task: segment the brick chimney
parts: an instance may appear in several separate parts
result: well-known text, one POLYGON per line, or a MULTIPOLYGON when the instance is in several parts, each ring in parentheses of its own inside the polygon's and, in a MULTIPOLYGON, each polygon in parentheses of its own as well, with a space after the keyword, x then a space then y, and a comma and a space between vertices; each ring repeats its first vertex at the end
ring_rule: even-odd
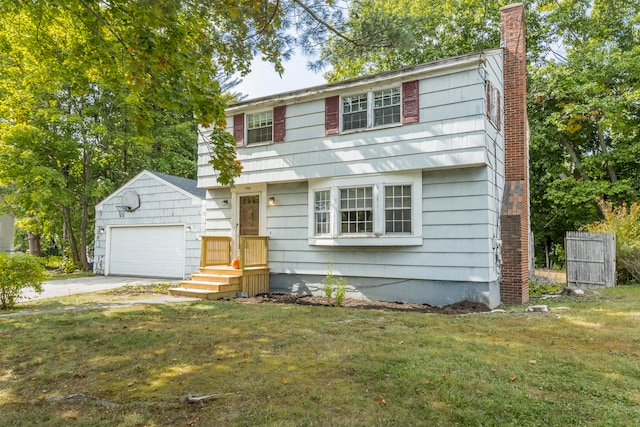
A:
POLYGON ((502 45, 504 49, 503 63, 504 81, 504 127, 505 149, 505 186, 501 211, 502 266, 501 288, 501 299, 503 303, 514 304, 525 304, 529 299, 529 191, 528 122, 526 104, 526 56, 524 7, 522 3, 516 3, 500 8, 502 45))

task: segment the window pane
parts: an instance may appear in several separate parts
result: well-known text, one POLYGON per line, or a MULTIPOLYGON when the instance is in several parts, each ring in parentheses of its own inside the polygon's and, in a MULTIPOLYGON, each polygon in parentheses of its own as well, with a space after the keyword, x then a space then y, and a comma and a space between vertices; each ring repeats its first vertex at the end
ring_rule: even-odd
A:
POLYGON ((347 130, 363 128, 367 128, 367 94, 360 94, 346 97, 343 97, 342 101, 343 111, 343 130, 347 130))
POLYGON ((315 234, 330 234, 330 190, 322 190, 320 191, 316 191, 314 196, 315 200, 314 206, 315 214, 315 234))
POLYGON ((356 188, 340 189, 341 234, 373 233, 373 214, 372 187, 358 187, 356 188))
POLYGON ((385 186, 385 233, 409 233, 412 231, 411 210, 411 185, 400 185, 396 186, 385 186))
POLYGON ((374 107, 373 112, 374 126, 396 123, 400 123, 401 118, 400 115, 400 88, 392 88, 374 92, 374 107))

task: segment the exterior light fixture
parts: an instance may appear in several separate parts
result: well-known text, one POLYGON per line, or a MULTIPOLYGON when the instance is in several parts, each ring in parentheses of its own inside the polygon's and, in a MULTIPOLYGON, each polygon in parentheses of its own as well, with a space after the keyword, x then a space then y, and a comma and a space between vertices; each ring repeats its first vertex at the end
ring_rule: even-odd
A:
POLYGON ((222 202, 222 205, 225 206, 229 206, 229 201, 228 199, 224 199, 222 202))
POLYGON ((100 227, 99 230, 99 234, 103 234, 105 233, 105 229, 104 227, 100 227))
POLYGON ((268 200, 268 205, 270 206, 274 206, 275 204, 275 198, 273 197, 269 197, 268 200))

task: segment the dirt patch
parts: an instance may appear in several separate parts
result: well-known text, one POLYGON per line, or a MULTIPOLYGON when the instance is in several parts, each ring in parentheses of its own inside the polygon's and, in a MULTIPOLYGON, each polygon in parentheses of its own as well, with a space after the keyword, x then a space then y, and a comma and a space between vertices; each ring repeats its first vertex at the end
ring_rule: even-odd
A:
MULTIPOLYGON (((370 309, 427 313, 451 314, 456 315, 462 314, 486 312, 490 311, 489 307, 482 303, 466 301, 459 302, 441 307, 432 306, 425 304, 421 304, 394 302, 373 301, 354 299, 344 299, 342 306, 347 308, 364 309, 370 309)), ((304 295, 274 294, 266 294, 248 298, 239 298, 234 301, 250 304, 275 303, 280 304, 292 304, 318 306, 330 306, 324 297, 304 295)))

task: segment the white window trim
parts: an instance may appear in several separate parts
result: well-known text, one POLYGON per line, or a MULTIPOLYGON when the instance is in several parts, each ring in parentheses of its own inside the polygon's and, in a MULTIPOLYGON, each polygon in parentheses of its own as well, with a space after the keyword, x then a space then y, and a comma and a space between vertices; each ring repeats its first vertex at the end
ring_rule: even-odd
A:
POLYGON ((378 175, 365 175, 354 177, 343 177, 309 181, 308 200, 309 211, 308 220, 308 244, 318 246, 422 246, 422 172, 418 172, 378 175), (361 234, 340 234, 341 219, 340 212, 340 189, 345 188, 363 186, 373 186, 374 218, 373 233, 361 234), (388 185, 412 185, 412 233, 385 233, 384 202, 384 188, 388 185), (331 207, 330 212, 330 233, 326 235, 315 235, 315 191, 330 190, 331 207))
POLYGON ((402 85, 390 85, 392 86, 387 86, 369 89, 368 90, 345 94, 340 96, 339 103, 339 124, 340 134, 348 134, 361 132, 373 129, 381 129, 393 127, 398 127, 403 125, 402 121, 403 107, 403 100, 402 85), (400 109, 400 118, 399 122, 374 126, 374 92, 382 91, 389 89, 399 89, 400 101, 399 105, 400 109), (362 95, 367 94, 367 126, 363 128, 345 130, 343 129, 344 123, 343 99, 347 97, 362 95))

